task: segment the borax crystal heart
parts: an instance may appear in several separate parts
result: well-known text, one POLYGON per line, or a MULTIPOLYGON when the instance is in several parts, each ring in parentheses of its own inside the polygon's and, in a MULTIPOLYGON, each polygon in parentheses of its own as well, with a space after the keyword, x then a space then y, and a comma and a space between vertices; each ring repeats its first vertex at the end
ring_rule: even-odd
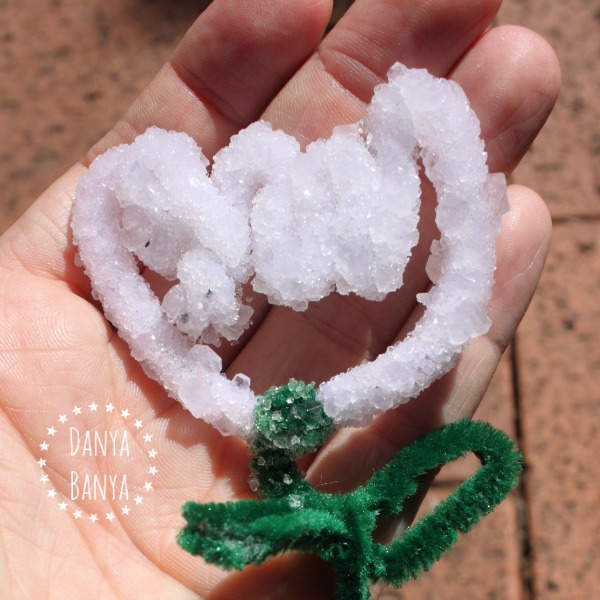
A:
POLYGON ((373 361, 336 376, 319 387, 315 396, 336 426, 368 424, 373 416, 413 398, 451 368, 465 343, 489 330, 487 311, 495 266, 495 239, 507 204, 505 176, 488 172, 479 122, 458 84, 397 64, 390 70, 388 83, 378 86, 363 122, 336 128, 330 138, 314 142, 302 152, 296 140, 260 121, 240 132, 214 158, 210 177, 207 171, 209 162, 186 134, 151 128, 129 145, 114 147, 94 161, 77 188, 72 224, 79 255, 107 318, 114 324, 145 371, 194 414, 226 433, 251 438, 256 397, 243 373, 230 380, 221 373, 221 358, 207 345, 220 339, 237 340, 250 321, 251 309, 243 304, 242 285, 250 280, 255 290, 267 295, 270 302, 300 310, 334 291, 379 300, 402 286, 404 269, 418 240, 417 226, 420 201, 419 159, 437 194, 436 223, 441 236, 432 245, 427 271, 433 286, 416 298, 427 308, 412 332, 373 361), (160 302, 140 273, 139 262, 175 284, 160 302))

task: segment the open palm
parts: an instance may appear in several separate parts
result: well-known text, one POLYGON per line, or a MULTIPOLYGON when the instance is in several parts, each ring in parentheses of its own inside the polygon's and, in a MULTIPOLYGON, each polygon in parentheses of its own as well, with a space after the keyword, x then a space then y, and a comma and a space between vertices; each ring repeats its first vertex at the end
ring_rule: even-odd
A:
MULTIPOLYGON (((556 58, 544 41, 525 29, 506 27, 486 31, 500 3, 496 0, 360 0, 326 38, 320 42, 331 11, 330 0, 262 1, 216 0, 189 31, 172 58, 113 131, 92 150, 87 158, 54 183, 0 241, 0 510, 3 574, 0 586, 3 598, 162 598, 258 599, 331 598, 331 578, 318 576, 322 565, 308 556, 286 556, 240 573, 228 574, 184 553, 176 544, 176 535, 183 523, 179 509, 186 500, 219 501, 249 496, 247 450, 240 440, 224 438, 181 408, 145 375, 92 300, 88 282, 76 263, 68 225, 77 179, 93 157, 116 143, 127 142, 151 125, 186 131, 212 156, 235 132, 261 117, 305 142, 329 135, 334 125, 359 120, 374 88, 396 60, 457 80, 464 88, 480 118, 492 171, 511 172, 545 121, 557 95, 559 78, 556 58), (84 493, 84 473, 114 474, 127 479, 128 493, 84 493), (72 427, 83 437, 84 431, 118 433, 117 448, 88 454, 72 427), (127 454, 122 452, 122 436, 128 437, 127 454)), ((365 430, 340 432, 307 467, 310 479, 328 491, 351 489, 389 459, 401 446, 437 424, 473 413, 532 296, 548 249, 550 222, 543 202, 530 189, 510 189, 511 209, 498 242, 498 269, 490 313, 494 323, 488 335, 469 344, 452 373, 432 386, 421 398, 383 416, 365 430)), ((256 300, 254 324, 237 345, 220 349, 227 371, 247 373, 256 392, 294 377, 319 382, 379 353, 410 328, 419 311, 414 296, 428 285, 423 267, 428 245, 427 226, 409 267, 404 288, 380 303, 333 295, 300 314, 256 300)))

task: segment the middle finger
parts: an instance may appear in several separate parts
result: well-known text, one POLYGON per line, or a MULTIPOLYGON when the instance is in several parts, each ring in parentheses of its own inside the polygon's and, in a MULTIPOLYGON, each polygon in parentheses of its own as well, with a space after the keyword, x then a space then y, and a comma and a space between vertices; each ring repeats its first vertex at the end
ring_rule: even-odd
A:
MULTIPOLYGON (((381 82, 390 66, 398 60, 410 66, 426 67, 437 75, 446 75, 487 26, 499 4, 493 0, 475 3, 469 0, 431 0, 417 4, 407 1, 359 0, 321 44, 318 50, 276 98, 263 115, 276 128, 284 129, 304 142, 328 135, 336 124, 358 121, 362 117, 374 85, 381 82)), ((228 367, 230 373, 243 372, 251 378, 255 390, 260 392, 271 385, 285 383, 291 376, 320 382, 362 361, 374 358, 388 346, 414 307, 416 294, 424 290, 428 281, 423 269, 432 236, 433 197, 425 195, 421 215, 421 240, 408 266, 402 291, 390 295, 382 302, 370 302, 353 295, 343 297, 333 294, 300 313, 281 307, 273 308, 251 339, 228 367)))

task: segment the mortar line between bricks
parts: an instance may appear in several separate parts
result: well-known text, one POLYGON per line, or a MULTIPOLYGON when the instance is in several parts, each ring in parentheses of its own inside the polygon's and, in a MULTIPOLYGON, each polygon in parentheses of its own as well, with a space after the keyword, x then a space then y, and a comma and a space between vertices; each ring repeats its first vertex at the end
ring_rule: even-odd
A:
POLYGON ((600 221, 600 215, 590 214, 584 214, 580 215, 572 215, 556 216, 552 216, 552 221, 553 225, 566 224, 571 224, 581 222, 585 223, 596 222, 600 221))
POLYGON ((527 480, 528 476, 527 467, 527 449, 522 424, 522 400, 520 390, 520 374, 518 362, 518 343, 516 335, 511 346, 512 383, 515 420, 515 432, 518 444, 524 456, 524 467, 520 482, 515 492, 517 513, 519 556, 519 570, 523 592, 523 600, 536 600, 534 576, 532 545, 530 534, 530 507, 528 502, 529 498, 527 480))

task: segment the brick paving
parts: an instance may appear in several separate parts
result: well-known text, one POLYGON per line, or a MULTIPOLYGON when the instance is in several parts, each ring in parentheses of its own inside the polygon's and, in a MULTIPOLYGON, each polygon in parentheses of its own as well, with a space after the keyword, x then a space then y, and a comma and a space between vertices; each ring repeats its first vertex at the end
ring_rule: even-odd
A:
MULTIPOLYGON (((564 70, 564 89, 551 119, 512 179, 535 188, 548 202, 556 225, 551 255, 535 299, 518 332, 514 348, 506 355, 477 416, 499 426, 519 441, 526 455, 526 473, 521 486, 501 508, 467 536, 430 572, 398 591, 386 590, 380 599, 449 600, 468 597, 474 600, 594 600, 600 597, 600 420, 600 391, 594 382, 600 370, 600 346, 595 337, 600 328, 600 307, 596 297, 600 284, 600 109, 597 97, 600 90, 600 0, 507 0, 496 21, 526 25, 542 34, 555 46, 564 70)), ((83 1, 37 0, 34 11, 30 2, 0 0, 0 232, 8 226, 45 187, 71 164, 114 123, 163 62, 198 11, 198 2, 91 0, 83 1)), ((426 497, 422 510, 427 510, 457 486, 475 466, 470 460, 443 470, 426 497)))

